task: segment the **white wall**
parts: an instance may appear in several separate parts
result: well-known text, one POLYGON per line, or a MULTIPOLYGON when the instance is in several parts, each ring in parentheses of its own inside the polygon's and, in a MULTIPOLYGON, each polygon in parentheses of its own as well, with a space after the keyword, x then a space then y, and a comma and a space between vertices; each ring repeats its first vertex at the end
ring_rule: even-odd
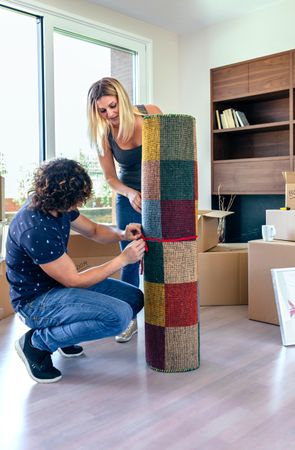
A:
POLYGON ((211 160, 210 137, 210 68, 217 67, 295 48, 295 4, 294 0, 285 0, 278 5, 262 9, 255 13, 247 15, 240 19, 224 22, 218 25, 210 27, 197 33, 181 36, 179 49, 180 61, 180 112, 191 114, 197 118, 197 138, 199 163, 200 209, 211 208, 211 160))
POLYGON ((85 0, 35 0, 40 4, 50 6, 56 9, 86 18, 104 25, 109 26, 150 39, 153 43, 153 59, 152 64, 153 68, 152 72, 153 94, 151 101, 159 106, 165 112, 177 112, 179 107, 179 75, 178 52, 178 35, 176 34, 120 14, 109 9, 98 6, 85 0))

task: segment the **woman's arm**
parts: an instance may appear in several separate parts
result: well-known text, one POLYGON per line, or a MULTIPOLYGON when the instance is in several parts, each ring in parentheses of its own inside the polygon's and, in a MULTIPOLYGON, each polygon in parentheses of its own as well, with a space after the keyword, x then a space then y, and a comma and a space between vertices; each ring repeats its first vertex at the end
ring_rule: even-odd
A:
MULTIPOLYGON (((111 188, 116 192, 128 198, 131 205, 137 213, 141 213, 141 193, 134 189, 127 186, 120 181, 117 175, 114 159, 110 148, 106 148, 104 151, 104 155, 99 155, 99 161, 103 171, 105 179, 111 188)), ((150 104, 145 106, 148 114, 162 114, 162 112, 157 105, 150 104)), ((140 122, 140 128, 143 126, 140 122)))
POLYGON ((127 196, 128 190, 129 188, 122 183, 118 178, 112 153, 110 149, 105 149, 103 157, 101 154, 99 157, 99 161, 104 174, 104 176, 107 182, 113 190, 122 194, 123 195, 127 196))
POLYGON ((141 197, 140 192, 123 184, 118 178, 112 153, 111 153, 110 149, 106 149, 103 156, 99 156, 99 161, 103 171, 105 179, 113 190, 124 196, 128 198, 132 206, 137 212, 141 213, 141 197))

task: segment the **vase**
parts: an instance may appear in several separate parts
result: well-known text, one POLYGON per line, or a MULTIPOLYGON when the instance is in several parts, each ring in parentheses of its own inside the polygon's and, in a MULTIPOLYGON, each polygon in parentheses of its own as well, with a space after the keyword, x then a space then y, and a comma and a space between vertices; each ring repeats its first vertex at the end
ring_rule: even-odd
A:
POLYGON ((224 243, 225 241, 225 217, 223 217, 219 219, 218 224, 217 232, 218 238, 218 243, 224 243))

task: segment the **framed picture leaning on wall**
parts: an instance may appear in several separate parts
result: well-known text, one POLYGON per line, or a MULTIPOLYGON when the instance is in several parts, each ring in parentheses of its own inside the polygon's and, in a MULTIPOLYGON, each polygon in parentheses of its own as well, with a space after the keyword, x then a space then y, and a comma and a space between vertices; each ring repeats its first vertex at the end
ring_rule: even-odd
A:
POLYGON ((283 346, 295 345, 295 267, 291 268, 287 268, 271 269, 272 279, 274 291, 277 310, 279 319, 282 340, 283 346))

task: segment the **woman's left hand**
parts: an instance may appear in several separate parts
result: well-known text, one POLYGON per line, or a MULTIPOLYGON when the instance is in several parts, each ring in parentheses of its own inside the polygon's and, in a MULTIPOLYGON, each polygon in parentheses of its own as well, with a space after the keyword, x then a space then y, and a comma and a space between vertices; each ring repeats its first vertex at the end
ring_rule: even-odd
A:
POLYGON ((128 198, 130 203, 134 210, 138 212, 139 213, 141 213, 141 194, 140 192, 133 189, 130 189, 128 193, 128 198))
POLYGON ((124 240, 130 240, 130 241, 134 240, 139 239, 142 233, 141 224, 135 223, 131 223, 126 226, 124 234, 124 240))

